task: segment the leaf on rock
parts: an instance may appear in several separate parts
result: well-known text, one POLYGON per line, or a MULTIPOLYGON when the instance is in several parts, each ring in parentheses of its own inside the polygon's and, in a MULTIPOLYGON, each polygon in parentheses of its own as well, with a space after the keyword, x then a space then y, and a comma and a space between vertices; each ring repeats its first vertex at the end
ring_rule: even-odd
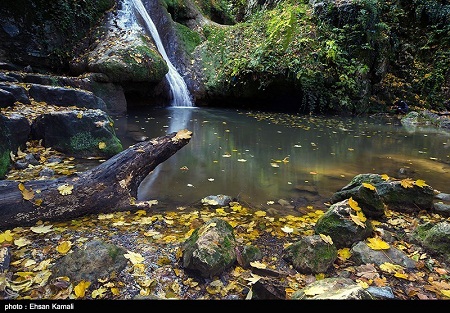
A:
POLYGON ((413 188, 414 184, 414 181, 412 179, 408 178, 401 180, 401 186, 404 188, 413 188))
POLYGON ((367 245, 372 249, 375 250, 385 250, 390 248, 390 245, 381 239, 377 237, 373 237, 375 238, 369 238, 367 239, 368 241, 367 245))
POLYGON ((358 205, 357 201, 355 201, 351 196, 348 200, 348 203, 350 207, 354 210, 358 212, 359 211, 361 211, 361 209, 358 205))
POLYGON ((384 271, 390 273, 394 273, 403 270, 403 267, 397 264, 389 263, 390 262, 386 262, 380 265, 380 269, 384 271))
POLYGON ((425 182, 424 180, 419 180, 421 179, 415 181, 415 185, 422 188, 426 186, 428 186, 425 182))
POLYGON ((72 245, 70 241, 63 241, 57 246, 56 250, 60 253, 63 254, 65 254, 70 250, 72 245))
POLYGON ((322 240, 327 243, 331 245, 333 245, 333 243, 332 239, 329 235, 321 234, 321 233, 319 234, 322 240))
POLYGON ((376 187, 369 183, 362 183, 363 187, 367 188, 371 190, 376 190, 376 187))
POLYGON ((262 277, 258 275, 251 273, 251 278, 245 278, 245 280, 250 281, 246 284, 248 285, 252 285, 259 281, 262 277))
POLYGON ((253 261, 255 262, 251 262, 249 263, 252 267, 260 269, 266 269, 267 267, 267 265, 258 261, 253 261))
POLYGON ((382 173, 381 178, 386 181, 390 179, 390 178, 387 174, 383 174, 382 173))
POLYGON ((34 198, 34 193, 32 189, 30 187, 30 190, 26 189, 26 188, 23 183, 19 183, 18 187, 22 194, 23 199, 26 200, 30 200, 34 198))
POLYGON ((98 148, 101 150, 105 149, 106 147, 106 143, 104 142, 99 142, 98 144, 98 148))
POLYGON ((338 258, 344 261, 350 258, 351 257, 351 253, 349 248, 343 248, 338 250, 338 258))
POLYGON ((321 294, 325 292, 326 291, 322 288, 324 287, 317 286, 313 286, 304 290, 305 295, 309 296, 313 296, 321 294))
POLYGON ((363 228, 367 227, 366 226, 365 223, 361 220, 359 216, 357 215, 350 214, 350 217, 354 223, 363 228))
POLYGON ((73 185, 64 184, 57 187, 58 190, 61 195, 67 195, 71 194, 74 187, 73 185))
POLYGON ((29 229, 35 233, 47 233, 53 231, 53 229, 50 229, 54 226, 52 225, 40 225, 38 226, 32 227, 29 229))

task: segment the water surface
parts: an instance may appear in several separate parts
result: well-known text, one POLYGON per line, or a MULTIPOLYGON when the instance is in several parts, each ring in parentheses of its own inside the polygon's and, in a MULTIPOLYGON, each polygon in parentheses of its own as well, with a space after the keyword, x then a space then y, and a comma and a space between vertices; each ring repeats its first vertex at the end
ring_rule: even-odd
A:
POLYGON ((186 128, 193 132, 191 141, 168 160, 159 165, 141 184, 138 194, 138 200, 158 200, 160 206, 185 206, 199 201, 206 196, 224 194, 257 208, 265 210, 275 210, 285 214, 304 212, 308 206, 323 209, 330 196, 345 185, 356 175, 362 173, 388 174, 390 177, 420 179, 442 192, 450 193, 450 133, 437 128, 404 128, 397 117, 378 116, 349 118, 337 117, 323 117, 255 112, 210 108, 170 108, 129 110, 128 116, 116 119, 116 131, 125 148, 137 142, 133 137, 144 135, 150 138, 157 137, 186 128))

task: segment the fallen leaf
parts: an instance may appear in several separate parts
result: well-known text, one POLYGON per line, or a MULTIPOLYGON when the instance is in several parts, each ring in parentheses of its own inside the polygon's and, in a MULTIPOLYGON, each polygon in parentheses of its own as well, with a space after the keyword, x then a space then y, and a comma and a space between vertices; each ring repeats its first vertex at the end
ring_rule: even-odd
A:
POLYGON ((367 244, 371 249, 376 250, 385 250, 390 248, 389 244, 377 237, 367 238, 368 243, 367 244))
POLYGON ((87 289, 91 284, 91 282, 82 280, 75 286, 74 291, 77 298, 83 298, 87 289))
POLYGON ((53 229, 50 229, 54 226, 52 225, 40 225, 38 226, 32 227, 29 229, 35 233, 47 233, 53 231, 53 229))
POLYGON ((71 194, 74 187, 73 185, 64 184, 57 187, 58 190, 61 195, 67 195, 71 194))
POLYGON ((331 245, 333 245, 333 243, 332 239, 329 235, 321 234, 321 233, 319 234, 322 240, 327 243, 331 245))

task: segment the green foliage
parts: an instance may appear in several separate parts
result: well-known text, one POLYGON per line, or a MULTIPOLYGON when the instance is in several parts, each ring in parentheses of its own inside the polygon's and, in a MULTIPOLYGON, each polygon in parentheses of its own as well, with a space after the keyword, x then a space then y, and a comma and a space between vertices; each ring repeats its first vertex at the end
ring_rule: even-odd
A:
POLYGON ((4 177, 7 172, 8 172, 11 160, 10 159, 10 150, 4 150, 0 155, 0 178, 4 177))
POLYGON ((191 53, 194 51, 195 47, 199 45, 202 41, 200 36, 197 32, 193 31, 189 28, 181 24, 175 22, 175 26, 180 39, 181 39, 184 45, 185 50, 189 53, 191 53))

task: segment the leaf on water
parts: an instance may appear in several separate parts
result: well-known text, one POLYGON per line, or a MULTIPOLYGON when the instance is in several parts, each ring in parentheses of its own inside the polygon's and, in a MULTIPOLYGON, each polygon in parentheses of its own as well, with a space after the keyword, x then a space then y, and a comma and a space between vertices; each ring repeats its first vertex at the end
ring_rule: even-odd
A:
POLYGON ((31 227, 30 230, 35 233, 47 233, 53 231, 53 229, 50 229, 54 226, 52 225, 38 225, 40 226, 31 227))
POLYGON ((362 183, 363 187, 364 187, 371 190, 376 190, 376 187, 369 183, 362 183))
POLYGON ((143 256, 141 254, 132 252, 130 251, 126 251, 129 253, 125 254, 124 253, 124 257, 130 260, 133 265, 139 264, 143 262, 145 260, 143 256))
POLYGON ((83 112, 81 111, 79 111, 77 115, 77 118, 81 119, 83 116, 83 112))
POLYGON ((73 185, 64 184, 57 187, 58 190, 61 195, 67 195, 71 194, 74 187, 73 185))
POLYGON ((426 186, 428 186, 425 182, 424 180, 419 180, 421 179, 415 181, 415 185, 422 188, 426 186))
POLYGON ((372 249, 375 250, 385 250, 390 248, 390 246, 388 243, 377 237, 373 238, 369 238, 367 239, 368 241, 367 245, 372 249))
POLYGON ((72 245, 70 241, 63 241, 57 246, 56 250, 60 253, 62 254, 66 254, 70 250, 72 245))
POLYGON ((98 148, 101 150, 105 149, 106 147, 106 143, 104 142, 99 142, 98 144, 98 148))
POLYGON ((245 162, 248 160, 244 159, 239 159, 236 161, 241 162, 245 162))
POLYGON ((77 298, 83 298, 85 295, 86 290, 88 289, 91 284, 91 282, 82 280, 75 286, 74 291, 77 298))
POLYGON ((321 234, 321 233, 319 234, 322 240, 327 243, 331 245, 333 245, 333 243, 332 239, 329 235, 321 234))
POLYGON ((276 163, 273 162, 269 164, 271 165, 271 166, 275 168, 279 168, 279 165, 276 163))

